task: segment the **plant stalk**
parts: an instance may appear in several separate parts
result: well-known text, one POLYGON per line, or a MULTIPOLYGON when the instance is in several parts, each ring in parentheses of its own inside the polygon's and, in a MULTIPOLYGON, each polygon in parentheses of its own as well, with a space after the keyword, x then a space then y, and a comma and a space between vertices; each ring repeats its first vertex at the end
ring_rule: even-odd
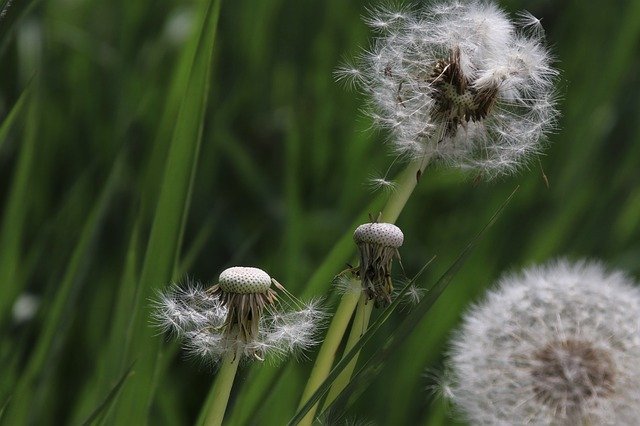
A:
POLYGON ((197 424, 207 426, 220 426, 222 423, 235 377, 240 359, 240 355, 230 352, 223 360, 214 384, 201 411, 197 424))
MULTIPOLYGON (((349 287, 342 297, 339 305, 331 322, 323 343, 320 349, 312 371, 303 393, 298 409, 300 409, 320 386, 326 378, 330 371, 335 359, 337 351, 362 292, 361 285, 359 280, 351 279, 349 283, 349 287)), ((301 421, 299 425, 308 425, 312 424, 317 408, 317 403, 301 421)))
MULTIPOLYGON (((354 319, 344 353, 346 353, 354 347, 357 342, 367 330, 374 303, 372 300, 368 300, 368 296, 362 291, 355 313, 354 319)), ((337 377, 327 395, 322 411, 326 410, 329 406, 338 396, 348 383, 355 369, 357 361, 356 355, 344 369, 341 374, 337 377)))

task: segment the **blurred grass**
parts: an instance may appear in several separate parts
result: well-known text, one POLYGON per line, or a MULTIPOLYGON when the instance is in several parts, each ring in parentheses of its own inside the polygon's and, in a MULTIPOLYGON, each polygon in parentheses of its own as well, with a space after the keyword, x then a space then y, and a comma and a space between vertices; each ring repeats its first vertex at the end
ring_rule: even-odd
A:
MULTIPOLYGON (((215 373, 186 359, 148 326, 148 300, 153 290, 186 273, 210 284, 222 269, 233 264, 251 264, 266 269, 296 294, 310 296, 328 293, 331 279, 352 253, 349 232, 362 217, 381 208, 365 184, 370 175, 386 171, 393 160, 384 144, 387 135, 369 131, 370 124, 359 111, 366 99, 333 83, 332 72, 344 56, 356 54, 371 37, 360 18, 369 2, 295 2, 290 0, 223 3, 217 29, 204 1, 150 3, 91 0, 83 3, 15 1, 0 23, 0 357, 4 367, 0 387, 3 420, 31 417, 34 424, 81 423, 108 399, 134 359, 138 360, 107 415, 97 421, 108 424, 140 424, 147 415, 150 424, 187 424, 194 421, 215 373), (40 303, 34 316, 18 317, 13 311, 26 296, 36 296, 40 303), (197 46, 204 17, 210 17, 205 45, 197 46)), ((561 69, 562 119, 540 164, 551 184, 547 190, 536 161, 521 175, 475 186, 471 177, 443 169, 428 170, 398 222, 407 237, 401 255, 409 275, 435 253, 438 257, 422 281, 434 282, 454 260, 463 245, 490 217, 516 184, 522 189, 427 315, 391 356, 358 400, 339 416, 383 424, 452 424, 451 412, 425 389, 434 383, 422 373, 440 368, 449 334, 469 302, 476 299, 505 270, 558 256, 599 258, 640 275, 640 178, 639 73, 640 3, 633 1, 595 3, 509 0, 501 3, 512 12, 525 7, 541 18, 561 69)), ((231 423, 282 424, 292 416, 311 362, 242 368, 232 396, 231 423)), ((395 312, 379 336, 399 325, 408 312, 395 312)), ((384 336, 369 342, 373 348, 384 345, 384 336)))

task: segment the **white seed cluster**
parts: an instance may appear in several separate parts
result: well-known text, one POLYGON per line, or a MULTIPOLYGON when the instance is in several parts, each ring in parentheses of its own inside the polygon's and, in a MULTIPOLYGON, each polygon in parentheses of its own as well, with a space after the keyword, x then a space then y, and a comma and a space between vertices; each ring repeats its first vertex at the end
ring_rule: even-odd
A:
POLYGON ((337 71, 337 77, 367 94, 370 102, 367 112, 378 126, 391 130, 394 151, 411 158, 428 157, 455 167, 478 170, 488 177, 511 173, 520 168, 529 157, 540 152, 544 138, 555 126, 557 116, 554 82, 558 73, 551 65, 551 57, 545 46, 544 33, 538 19, 525 12, 514 23, 506 13, 490 2, 481 0, 435 2, 420 8, 384 7, 373 9, 365 22, 379 33, 371 47, 337 71))
POLYGON ((397 248, 403 245, 404 236, 401 230, 393 224, 387 223, 367 223, 358 226, 354 232, 354 239, 357 244, 365 243, 378 245, 385 247, 397 248))
POLYGON ((465 315, 461 329, 454 339, 449 361, 450 375, 443 393, 449 396, 466 416, 470 424, 495 425, 529 424, 534 425, 636 425, 640 416, 640 288, 622 272, 608 271, 598 263, 586 262, 571 263, 559 261, 504 277, 498 288, 487 295, 486 299, 465 315))
POLYGON ((220 274, 218 282, 219 286, 224 292, 241 294, 264 293, 271 287, 271 277, 264 271, 258 268, 250 267, 232 267, 225 270, 220 274))
MULTIPOLYGON (((298 306, 295 310, 286 309, 282 303, 264 310, 259 319, 258 331, 249 342, 232 329, 229 334, 229 307, 218 294, 213 293, 198 283, 188 282, 181 285, 172 285, 159 292, 155 301, 153 319, 155 326, 181 340, 184 348, 188 353, 206 363, 216 363, 230 353, 240 353, 243 360, 256 360, 268 355, 271 359, 283 358, 289 354, 297 354, 318 343, 318 334, 324 322, 325 314, 318 299, 312 300, 305 303, 298 301, 288 303, 298 306)), ((249 294, 230 294, 236 298, 258 297, 263 295, 249 294)), ((256 275, 264 277, 265 273, 257 269, 261 273, 256 275)), ((256 268, 230 268, 238 270, 256 268)))

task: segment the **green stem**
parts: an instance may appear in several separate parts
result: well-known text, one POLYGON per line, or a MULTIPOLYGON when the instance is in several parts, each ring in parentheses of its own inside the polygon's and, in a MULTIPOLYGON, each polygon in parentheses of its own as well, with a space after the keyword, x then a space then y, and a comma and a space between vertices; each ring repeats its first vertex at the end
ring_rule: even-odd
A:
MULTIPOLYGON (((349 287, 342 297, 336 312, 332 320, 305 388, 298 408, 300 409, 308 400, 324 381, 329 373, 335 359, 336 354, 354 310, 362 293, 360 281, 353 279, 349 283, 349 287)), ((307 414, 299 424, 302 425, 308 425, 312 424, 317 408, 317 403, 307 414)))
MULTIPOLYGON (((356 306, 362 292, 360 287, 356 292, 348 291, 343 295, 337 311, 333 318, 326 336, 317 358, 306 386, 298 408, 302 407, 325 380, 329 373, 335 359, 336 353, 356 306)), ((429 162, 429 158, 423 157, 411 162, 399 177, 398 186, 391 196, 382 211, 382 220, 394 224, 416 186, 421 175, 429 162)), ((349 351, 367 328, 371 312, 371 303, 362 303, 362 308, 358 314, 362 321, 358 321, 361 332, 354 329, 350 334, 345 352, 349 351)), ((312 424, 317 408, 317 403, 307 414, 299 424, 303 426, 312 424)), ((345 386, 349 381, 357 360, 357 355, 348 368, 349 372, 340 381, 345 386)), ((327 404, 332 401, 328 399, 327 404)))
POLYGON ((382 211, 381 221, 389 223, 395 223, 415 188, 429 161, 429 157, 422 157, 411 162, 398 179, 398 185, 396 189, 392 194, 382 211))
MULTIPOLYGON (((348 353, 367 330, 374 303, 368 299, 367 295, 363 292, 358 303, 354 319, 344 353, 348 353)), ((323 411, 327 409, 349 382, 357 363, 358 355, 356 355, 344 369, 341 374, 337 377, 329 391, 323 407, 323 411)))
POLYGON ((197 424, 207 426, 220 426, 222 423, 237 370, 240 357, 240 355, 232 352, 226 355, 219 370, 214 384, 201 411, 197 424))

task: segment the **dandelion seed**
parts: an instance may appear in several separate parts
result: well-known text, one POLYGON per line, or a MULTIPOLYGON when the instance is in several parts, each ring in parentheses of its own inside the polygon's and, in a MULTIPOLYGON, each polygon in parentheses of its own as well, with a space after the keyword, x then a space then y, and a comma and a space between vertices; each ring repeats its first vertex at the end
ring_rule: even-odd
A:
POLYGON ((425 294, 425 289, 419 287, 413 284, 407 288, 403 294, 398 294, 397 296, 402 298, 404 303, 409 306, 413 306, 417 305, 425 294))
POLYGON ((543 46, 543 33, 539 21, 526 12, 520 15, 520 26, 512 23, 504 13, 491 3, 468 1, 436 4, 419 11, 380 9, 371 11, 366 23, 382 34, 356 65, 347 65, 337 72, 338 79, 348 79, 369 95, 372 106, 370 114, 377 125, 392 130, 394 148, 399 154, 414 158, 431 158, 457 167, 480 170, 488 177, 512 172, 520 167, 528 157, 540 151, 544 137, 554 126, 557 114, 555 107, 554 82, 558 72, 552 68, 550 54, 543 46))
POLYGON ((374 191, 382 190, 386 192, 391 192, 395 190, 397 186, 396 182, 395 182, 384 177, 375 177, 373 176, 368 179, 368 186, 374 191))
POLYGON ((156 305, 154 319, 157 326, 164 331, 171 332, 184 341, 184 345, 189 353, 206 361, 218 362, 227 354, 237 354, 262 361, 268 353, 276 357, 291 353, 297 353, 317 343, 317 333, 325 315, 320 308, 318 299, 304 304, 291 295, 284 287, 262 270, 249 267, 231 267, 221 273, 217 284, 207 289, 197 284, 189 283, 185 286, 173 286, 159 295, 156 305))
POLYGON ((472 424, 549 424, 572 425, 603 424, 636 425, 640 414, 640 288, 622 272, 608 272, 599 263, 560 261, 501 278, 498 289, 489 293, 486 299, 467 313, 460 331, 454 338, 449 362, 450 375, 447 393, 472 424))
POLYGON ((369 299, 374 301, 376 307, 384 307, 390 303, 393 290, 391 271, 393 257, 400 258, 398 249, 403 243, 404 236, 400 228, 392 224, 372 222, 358 226, 354 233, 354 240, 359 248, 360 258, 360 265, 354 269, 361 280, 363 288, 369 299))

